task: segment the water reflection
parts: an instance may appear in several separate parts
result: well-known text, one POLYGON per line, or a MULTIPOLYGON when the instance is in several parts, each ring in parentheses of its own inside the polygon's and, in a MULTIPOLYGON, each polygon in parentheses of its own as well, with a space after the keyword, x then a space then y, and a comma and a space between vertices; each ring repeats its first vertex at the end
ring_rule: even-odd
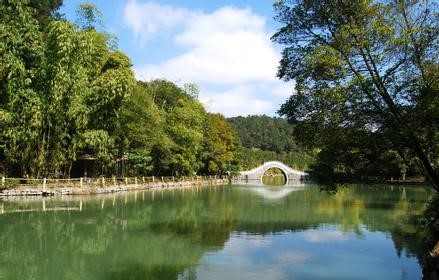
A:
POLYGON ((341 189, 332 195, 320 191, 320 187, 307 185, 295 187, 232 186, 175 190, 163 190, 88 197, 18 198, 0 200, 0 279, 222 279, 226 278, 257 279, 419 279, 421 274, 418 259, 425 252, 422 236, 412 221, 422 214, 431 195, 430 190, 416 187, 352 186, 341 189))
POLYGON ((250 191, 255 193, 267 200, 279 200, 283 198, 288 196, 291 192, 299 191, 305 188, 305 184, 299 185, 301 184, 296 184, 298 185, 279 186, 281 187, 268 186, 262 185, 264 186, 247 186, 245 187, 246 191, 250 191))
POLYGON ((281 173, 282 174, 276 174, 266 175, 262 176, 262 183, 265 185, 274 186, 285 185, 286 183, 286 179, 285 174, 281 173))

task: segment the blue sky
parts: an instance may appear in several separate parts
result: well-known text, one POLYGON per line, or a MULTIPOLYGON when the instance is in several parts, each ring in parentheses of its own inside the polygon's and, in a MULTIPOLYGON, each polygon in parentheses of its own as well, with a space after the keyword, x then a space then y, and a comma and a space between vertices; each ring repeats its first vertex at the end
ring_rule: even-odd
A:
MULTIPOLYGON (((281 48, 270 42, 270 37, 279 26, 273 19, 274 12, 271 1, 252 1, 248 0, 232 1, 217 0, 213 1, 200 0, 186 1, 110 0, 96 0, 92 1, 103 13, 105 31, 117 36, 119 49, 131 58, 137 79, 146 81, 158 78, 164 78, 182 85, 188 81, 200 85, 200 100, 210 112, 220 112, 227 116, 259 114, 275 115, 280 106, 293 91, 293 84, 280 81, 276 78, 276 70, 280 56, 281 48)), ((78 0, 65 0, 61 11, 70 21, 75 21, 76 16, 75 11, 80 3, 85 2, 78 0)))

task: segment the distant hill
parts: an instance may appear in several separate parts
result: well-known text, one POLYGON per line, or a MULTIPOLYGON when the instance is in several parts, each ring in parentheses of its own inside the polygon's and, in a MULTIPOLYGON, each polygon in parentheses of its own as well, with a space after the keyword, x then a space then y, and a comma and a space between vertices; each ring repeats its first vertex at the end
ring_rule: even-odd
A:
POLYGON ((242 117, 242 116, 230 118, 228 120, 236 132, 240 139, 243 146, 247 148, 257 148, 266 151, 272 151, 277 153, 286 152, 290 152, 296 150, 296 145, 293 136, 293 129, 292 125, 282 118, 275 117, 271 117, 264 115, 251 115, 253 116, 242 117))
POLYGON ((228 118, 229 122, 236 132, 242 144, 237 160, 241 170, 247 170, 255 167, 267 161, 274 160, 279 160, 292 167, 299 170, 307 170, 314 160, 313 154, 302 150, 294 141, 293 132, 293 126, 283 119, 276 117, 271 117, 264 115, 252 115, 254 116, 228 118))

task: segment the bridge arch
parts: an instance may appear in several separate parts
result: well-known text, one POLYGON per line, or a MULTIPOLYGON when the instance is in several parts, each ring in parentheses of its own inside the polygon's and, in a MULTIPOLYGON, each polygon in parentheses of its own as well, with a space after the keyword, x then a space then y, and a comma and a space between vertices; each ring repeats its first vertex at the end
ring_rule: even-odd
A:
POLYGON ((280 165, 274 164, 270 165, 262 165, 264 166, 261 172, 260 181, 262 184, 263 182, 263 177, 267 172, 268 170, 273 169, 277 169, 281 171, 285 178, 285 184, 288 184, 288 171, 280 165))
POLYGON ((263 172, 261 178, 261 183, 265 185, 272 185, 270 184, 274 181, 270 181, 272 180, 267 178, 282 177, 283 181, 281 181, 281 184, 277 180, 278 183, 275 183, 275 185, 285 185, 288 184, 288 175, 287 171, 278 167, 267 167, 269 168, 264 168, 266 169, 261 172, 263 172))
POLYGON ((262 184, 262 177, 267 170, 274 168, 280 169, 285 175, 286 179, 286 184, 292 181, 303 181, 307 178, 308 174, 304 172, 298 171, 291 168, 285 164, 279 161, 270 161, 266 162, 260 166, 251 170, 245 171, 241 171, 238 179, 240 180, 253 181, 262 184))

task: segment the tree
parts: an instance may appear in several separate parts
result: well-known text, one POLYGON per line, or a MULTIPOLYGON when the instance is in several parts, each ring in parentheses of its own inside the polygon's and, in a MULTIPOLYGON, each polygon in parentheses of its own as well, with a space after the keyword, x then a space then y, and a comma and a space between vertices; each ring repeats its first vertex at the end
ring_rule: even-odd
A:
POLYGON ((58 11, 59 9, 63 4, 63 0, 30 0, 29 3, 30 6, 36 9, 36 17, 39 22, 43 28, 47 26, 51 19, 59 19, 61 16, 58 11))
POLYGON ((164 126, 165 118, 154 102, 152 94, 148 90, 148 84, 143 82, 138 81, 132 94, 124 101, 119 119, 118 118, 117 138, 118 154, 119 158, 127 156, 128 163, 130 163, 136 174, 149 175, 153 174, 154 166, 151 152, 154 147, 170 142, 164 132, 164 126))
POLYGON ((259 148, 268 151, 274 151, 278 153, 296 151, 297 149, 294 139, 293 130, 294 127, 285 120, 286 119, 275 117, 270 117, 263 115, 252 115, 254 116, 241 117, 243 116, 234 117, 227 119, 235 130, 240 139, 243 146, 249 148, 259 148))
POLYGON ((199 95, 200 89, 198 85, 194 83, 185 83, 183 87, 184 91, 190 96, 194 99, 198 99, 199 95))
POLYGON ((231 126, 222 114, 216 114, 208 113, 207 115, 204 133, 203 148, 203 152, 204 172, 211 174, 223 174, 231 169, 237 169, 232 167, 234 163, 237 150, 240 144, 239 140, 231 126))
POLYGON ((37 158, 36 148, 40 129, 42 125, 43 101, 37 90, 38 75, 43 59, 43 35, 40 30, 38 22, 35 18, 35 10, 27 5, 28 1, 16 0, 11 0, 0 4, 0 118, 1 122, 0 145, 0 157, 10 163, 9 167, 15 173, 24 173, 30 170, 37 158))
POLYGON ((439 190, 438 156, 436 152, 437 144, 438 121, 436 117, 429 123, 424 123, 421 129, 418 122, 420 118, 425 117, 424 107, 436 107, 438 96, 433 94, 438 88, 435 70, 438 66, 439 34, 439 23, 436 3, 428 1, 316 1, 306 0, 290 1, 284 0, 275 2, 276 19, 284 25, 273 35, 272 40, 285 45, 279 67, 278 76, 287 81, 292 79, 296 80, 296 93, 280 108, 280 113, 287 116, 289 120, 298 124, 296 130, 298 135, 302 130, 310 141, 324 145, 326 139, 333 139, 343 134, 346 129, 358 129, 384 135, 392 135, 391 142, 395 151, 407 149, 417 158, 434 187, 439 190))
POLYGON ((151 150, 151 156, 155 174, 176 175, 191 175, 199 171, 201 164, 200 160, 202 151, 203 132, 206 113, 201 103, 183 89, 171 82, 164 80, 154 80, 144 84, 146 90, 151 96, 163 119, 163 128, 159 128, 159 131, 163 131, 163 134, 160 133, 160 141, 155 142, 151 150))
POLYGON ((33 1, 11 1, 0 5, 0 29, 1 33, 0 50, 0 117, 1 121, 0 148, 0 161, 6 161, 12 175, 42 175, 57 176, 61 173, 68 177, 73 162, 82 154, 87 153, 98 159, 103 165, 109 165, 114 153, 114 138, 116 123, 122 102, 130 93, 134 84, 134 76, 132 72, 130 60, 121 52, 109 50, 107 36, 92 29, 80 30, 70 22, 51 19, 50 14, 58 7, 59 1, 46 1, 37 3, 33 1), (44 22, 38 21, 40 15, 44 15, 44 22))
POLYGON ((134 85, 134 79, 129 58, 119 51, 110 52, 107 47, 107 41, 105 35, 92 29, 79 30, 71 23, 63 21, 54 21, 49 24, 47 35, 46 60, 41 93, 44 97, 45 103, 44 123, 39 141, 40 159, 39 166, 45 174, 64 168, 64 174, 69 174, 72 162, 77 160, 78 156, 86 154, 95 157, 102 166, 109 165, 114 156, 114 138, 117 119, 123 100, 129 96, 134 85))
POLYGON ((95 30, 97 24, 100 28, 103 24, 103 19, 102 21, 103 16, 102 12, 99 10, 95 4, 88 2, 79 5, 78 9, 76 11, 77 16, 76 25, 80 28, 84 30, 91 30, 91 29, 95 30))
POLYGON ((200 169, 202 163, 199 161, 202 148, 203 132, 203 125, 205 121, 205 111, 201 103, 187 96, 178 99, 176 106, 168 108, 166 112, 166 128, 165 130, 170 139, 176 144, 171 146, 171 159, 169 163, 170 169, 174 175, 192 175, 200 169))
POLYGON ((197 99, 199 88, 194 84, 187 84, 182 88, 169 81, 157 80, 146 83, 135 81, 130 59, 123 53, 115 49, 108 34, 97 31, 95 25, 100 23, 100 11, 92 4, 87 3, 80 6, 77 25, 65 20, 60 20, 55 14, 62 0, 5 0, 0 5, 0 171, 15 176, 31 175, 29 176, 69 177, 71 173, 79 174, 82 167, 81 159, 93 160, 94 171, 88 175, 108 174, 122 160, 127 163, 124 169, 131 175, 192 175, 203 168, 205 155, 211 155, 210 160, 216 167, 205 172, 219 172, 225 169, 234 157, 232 133, 222 117, 212 117, 208 123, 206 111, 197 99))

